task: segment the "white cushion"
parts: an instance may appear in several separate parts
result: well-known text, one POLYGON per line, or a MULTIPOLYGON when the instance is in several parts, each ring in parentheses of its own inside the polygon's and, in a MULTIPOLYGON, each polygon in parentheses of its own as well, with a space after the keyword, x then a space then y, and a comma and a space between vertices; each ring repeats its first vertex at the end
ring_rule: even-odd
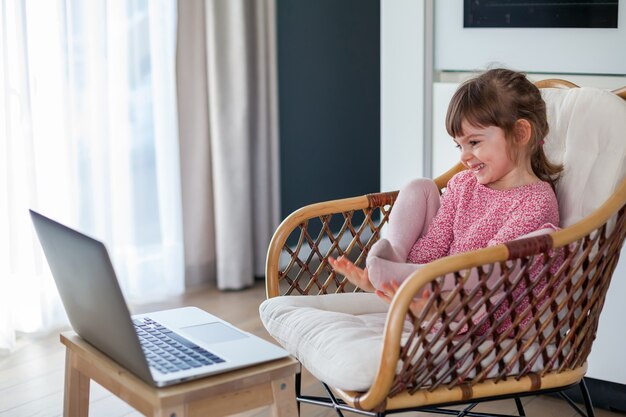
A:
POLYGON ((317 378, 335 387, 353 390, 365 390, 372 384, 380 361, 383 341, 383 331, 388 309, 388 305, 374 294, 368 293, 346 293, 315 296, 283 296, 265 300, 260 307, 260 315, 264 325, 270 334, 288 351, 293 355, 317 378))
MULTIPOLYGON (((371 293, 347 293, 315 296, 283 296, 265 300, 260 307, 260 315, 263 323, 270 334, 288 351, 293 355, 318 379, 334 387, 346 390, 365 391, 372 385, 380 363, 388 305, 371 293)), ((475 360, 475 355, 465 355, 472 346, 469 342, 455 351, 456 363, 460 373, 475 360)), ((448 351, 444 347, 436 358, 430 358, 443 364, 438 375, 444 375, 449 369, 448 351)), ((538 345, 534 343, 525 351, 524 356, 529 361, 536 352, 538 345)), ((406 322, 401 342, 405 344, 411 333, 411 324, 406 322)), ((478 346, 475 352, 479 354, 492 346, 492 342, 488 341, 478 346)), ((502 359, 506 363, 517 354, 516 346, 512 346, 510 352, 502 359)), ((495 351, 480 362, 485 366, 495 359, 495 351)), ((508 374, 515 375, 520 371, 516 363, 508 370, 508 374)), ((542 357, 533 367, 533 371, 539 371, 543 366, 542 357)), ((499 370, 494 366, 487 377, 494 377, 499 370)), ((507 344, 514 344, 513 338, 502 343, 507 344)), ((432 351, 437 351, 442 342, 439 342, 432 351)), ((551 355, 554 347, 549 345, 548 350, 551 355)), ((415 357, 420 358, 421 347, 415 357)), ((468 376, 472 378, 476 372, 472 371, 468 376)), ((399 363, 397 373, 403 364, 399 363)))
POLYGON ((564 165, 563 175, 557 186, 557 193, 562 227, 570 226, 589 214, 607 200, 626 175, 626 102, 610 92, 593 88, 582 87, 569 89, 542 89, 542 95, 546 103, 550 130, 545 142, 544 149, 550 161, 564 165))

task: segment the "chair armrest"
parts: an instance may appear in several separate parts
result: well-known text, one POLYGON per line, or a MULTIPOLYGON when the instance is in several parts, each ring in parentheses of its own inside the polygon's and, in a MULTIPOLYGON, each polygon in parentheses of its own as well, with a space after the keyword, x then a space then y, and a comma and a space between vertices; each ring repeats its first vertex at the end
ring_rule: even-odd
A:
POLYGON ((308 295, 352 291, 356 290, 346 279, 337 275, 328 263, 328 257, 349 256, 358 266, 364 266, 366 256, 373 243, 379 239, 381 228, 387 223, 390 212, 398 193, 394 192, 378 193, 308 205, 292 213, 280 225, 274 234, 269 246, 266 262, 266 290, 268 298, 280 295, 308 295))
MULTIPOLYGON (((357 291, 345 278, 337 276, 327 262, 328 256, 336 257, 343 255, 350 257, 357 266, 364 266, 367 254, 372 245, 379 239, 381 230, 387 222, 398 192, 394 191, 318 203, 306 206, 292 213, 280 225, 274 234, 269 247, 266 262, 266 294, 268 298, 280 295, 305 295, 352 291, 357 291)), ((451 177, 465 168, 459 163, 434 180, 440 190, 445 187, 451 177)))

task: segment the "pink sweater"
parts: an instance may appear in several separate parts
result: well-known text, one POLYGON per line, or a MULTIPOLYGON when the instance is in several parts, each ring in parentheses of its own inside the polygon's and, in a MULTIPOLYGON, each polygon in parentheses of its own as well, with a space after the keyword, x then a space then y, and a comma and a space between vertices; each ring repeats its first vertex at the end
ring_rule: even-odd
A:
MULTIPOLYGON (((416 241, 408 256, 408 261, 415 263, 426 263, 448 255, 474 250, 516 239, 531 232, 548 227, 557 229, 559 218, 557 199, 550 185, 545 182, 538 182, 509 190, 502 191, 491 189, 478 183, 474 175, 469 171, 464 171, 454 176, 449 182, 446 192, 442 195, 441 205, 426 234, 416 241)), ((518 298, 524 290, 524 284, 512 293, 517 302, 515 309, 519 314, 526 309, 529 303, 528 297, 518 298)), ((531 276, 536 276, 544 263, 539 257, 531 269, 531 276)), ((509 317, 496 331, 500 334, 512 325, 509 317)), ((495 314, 496 319, 504 315, 509 305, 507 301, 495 314)), ((541 282, 533 290, 538 295, 547 283, 541 282)), ((487 330, 490 324, 486 322, 477 334, 482 334, 487 330)), ((480 314, 472 318, 475 324, 480 321, 484 314, 480 314)), ((555 273, 562 261, 555 262, 551 271, 555 273)), ((531 320, 528 316, 522 323, 523 328, 531 320)), ((468 327, 464 326, 460 333, 466 332, 468 327)))
POLYGON ((409 252, 407 260, 412 263, 424 264, 448 255, 475 250, 513 240, 531 232, 547 227, 556 227, 559 223, 557 198, 548 182, 538 182, 508 190, 494 190, 478 183, 476 178, 471 171, 464 171, 457 174, 449 181, 447 189, 441 198, 441 205, 426 234, 419 238, 409 252))

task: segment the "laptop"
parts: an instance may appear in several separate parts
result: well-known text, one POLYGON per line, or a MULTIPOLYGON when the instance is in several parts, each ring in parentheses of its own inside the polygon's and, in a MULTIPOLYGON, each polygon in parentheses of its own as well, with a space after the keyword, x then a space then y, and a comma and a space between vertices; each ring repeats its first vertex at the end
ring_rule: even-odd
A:
POLYGON ((187 307, 131 316, 117 280, 109 255, 103 243, 65 226, 30 209, 31 217, 72 327, 81 337, 144 381, 152 385, 160 387, 286 357, 289 353, 273 344, 239 329, 223 320, 196 307, 187 307))

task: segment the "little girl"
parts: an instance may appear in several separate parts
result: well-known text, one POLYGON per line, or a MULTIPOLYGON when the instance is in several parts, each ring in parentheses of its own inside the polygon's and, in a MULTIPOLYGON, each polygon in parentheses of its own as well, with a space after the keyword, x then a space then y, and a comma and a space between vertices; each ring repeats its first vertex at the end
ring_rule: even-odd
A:
POLYGON ((448 182, 446 190, 441 197, 434 181, 423 179, 415 180, 402 189, 390 215, 387 238, 377 241, 368 255, 365 269, 358 268, 346 258, 330 259, 331 266, 354 284, 366 291, 374 291, 389 302, 398 287, 397 283, 405 279, 421 265, 452 254, 471 251, 513 240, 540 229, 556 229, 560 221, 554 186, 563 167, 548 162, 543 150, 543 141, 548 132, 545 104, 537 87, 521 73, 505 69, 492 69, 461 85, 451 100, 446 117, 446 127, 460 151, 460 160, 467 169, 457 174, 448 182))

